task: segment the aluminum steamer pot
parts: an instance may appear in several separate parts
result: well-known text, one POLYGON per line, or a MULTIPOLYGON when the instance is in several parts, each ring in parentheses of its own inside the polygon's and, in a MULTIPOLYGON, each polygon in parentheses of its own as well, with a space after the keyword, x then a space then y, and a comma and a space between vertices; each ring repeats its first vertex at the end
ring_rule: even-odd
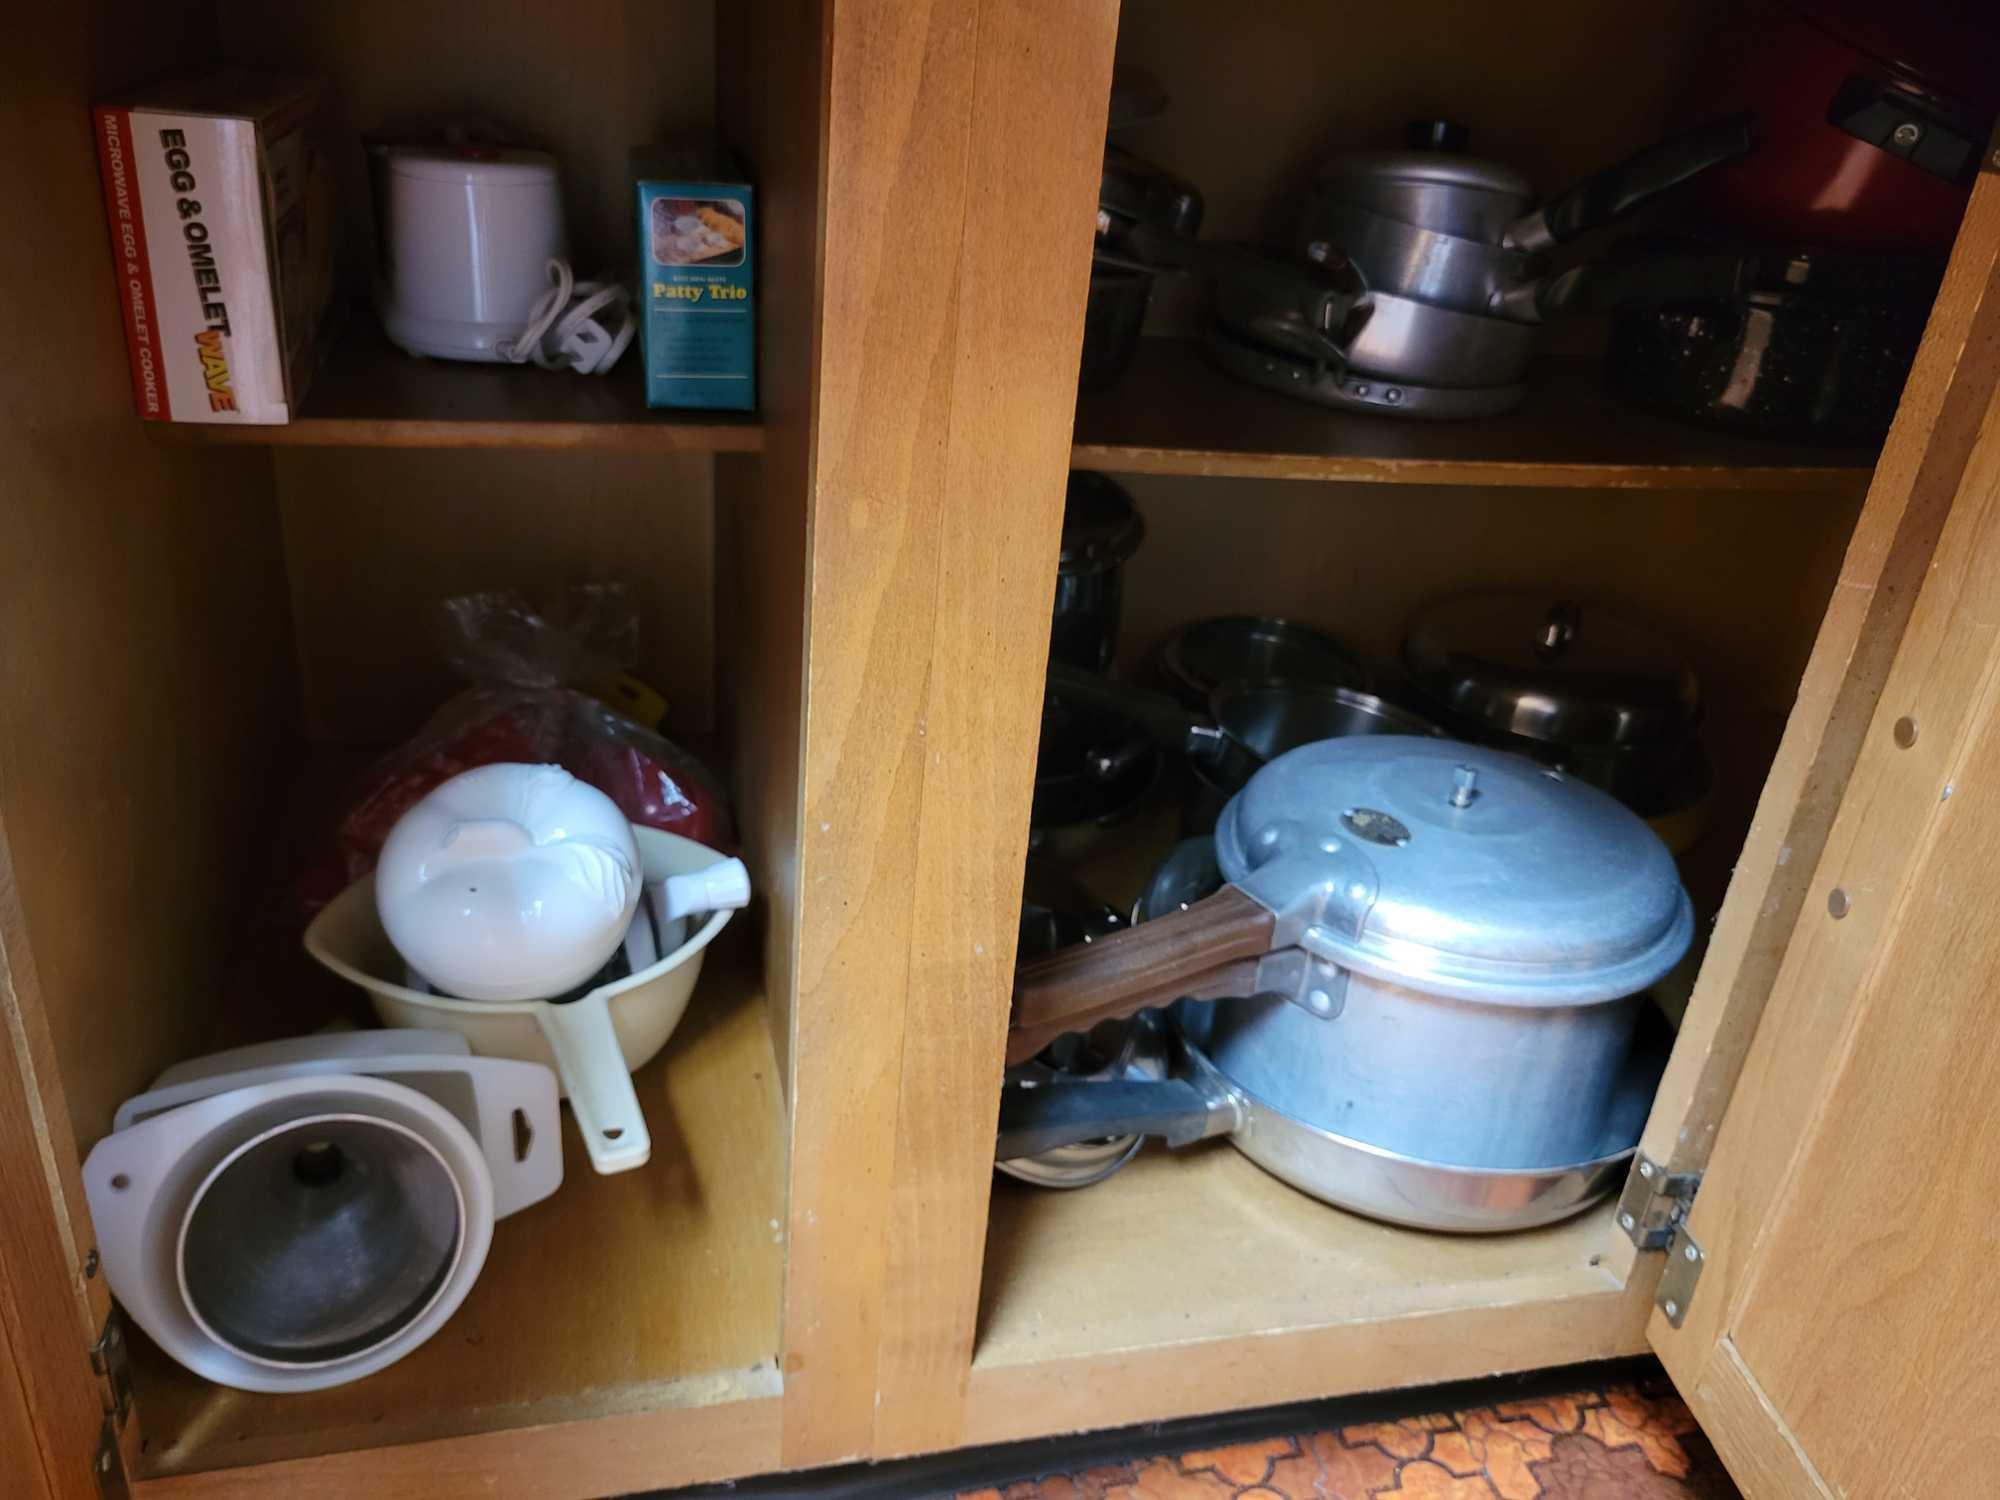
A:
POLYGON ((1253 384, 1324 404, 1412 417, 1450 419, 1496 415, 1520 403, 1541 320, 1560 312, 1592 311, 1617 294, 1616 284, 1564 282, 1549 276, 1549 253, 1751 147, 1750 119, 1739 117, 1690 130, 1597 174, 1538 206, 1528 181, 1509 167, 1463 155, 1466 131, 1447 122, 1421 121, 1412 127, 1413 151, 1346 156, 1324 166, 1310 194, 1291 255, 1272 264, 1210 263, 1218 294, 1208 352, 1224 370, 1253 384), (1331 265, 1367 288, 1336 337, 1323 317, 1316 340, 1300 335, 1300 309, 1309 309, 1313 269, 1331 265))
POLYGON ((1634 1045, 1644 992, 1681 958, 1693 937, 1692 909, 1665 848, 1637 817, 1600 791, 1524 758, 1469 745, 1396 736, 1315 743, 1273 760, 1226 807, 1215 840, 1224 889, 1160 920, 1020 969, 1010 1056, 1052 1033, 1184 997, 1218 1002, 1191 1026, 1185 1075, 1148 1097, 1121 1085, 1089 1097, 1054 1089, 1004 1100, 1002 1154, 1050 1143, 1062 1130, 1106 1134, 1106 1123, 1056 1118, 1090 1104, 1132 1129, 1183 1141, 1224 1133, 1264 1168, 1324 1200, 1404 1223, 1451 1229, 1518 1228, 1579 1209, 1616 1177, 1596 1169, 1635 1146, 1660 1061, 1634 1045), (1458 1194, 1495 1174, 1543 1186, 1527 1200, 1458 1194))

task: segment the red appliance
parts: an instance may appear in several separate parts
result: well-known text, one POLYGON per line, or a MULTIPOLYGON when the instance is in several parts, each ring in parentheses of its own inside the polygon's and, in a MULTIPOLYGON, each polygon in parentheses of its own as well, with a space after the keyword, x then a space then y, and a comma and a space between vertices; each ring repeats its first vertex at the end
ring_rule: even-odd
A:
POLYGON ((1681 103, 1686 118, 1707 118, 1722 110, 1751 109, 1759 116, 1760 145, 1749 156, 1704 175, 1690 194, 1690 212, 1739 238, 1857 251, 1940 251, 1951 245, 2000 104, 2000 9, 1984 0, 1797 0, 1721 27, 1681 103))

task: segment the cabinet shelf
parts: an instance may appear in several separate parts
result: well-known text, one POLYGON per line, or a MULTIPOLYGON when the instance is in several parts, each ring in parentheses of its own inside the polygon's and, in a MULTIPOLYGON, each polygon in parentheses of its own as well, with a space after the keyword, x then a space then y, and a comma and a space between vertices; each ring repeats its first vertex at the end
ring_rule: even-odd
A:
MULTIPOLYGON (((701 1437, 714 1454, 745 1450, 737 1469, 761 1462, 781 1382, 776 1365, 782 1271, 784 1119, 764 997, 741 922, 714 944, 686 1018, 663 1053, 633 1078, 654 1140, 646 1167, 610 1177, 594 1174, 565 1109, 565 1182, 556 1195, 497 1224, 487 1264, 464 1304, 437 1335, 405 1359, 364 1381, 309 1394, 259 1395, 212 1385, 178 1366, 136 1332, 131 1351, 146 1436, 139 1472, 146 1481, 199 1480, 203 1493, 228 1488, 223 1471, 304 1458, 332 1492, 365 1492, 385 1474, 416 1462, 391 1451, 402 1445, 621 1415, 661 1418, 660 1440, 701 1437)), ((268 1469, 240 1473, 245 1494, 272 1482, 268 1469)), ((432 1448, 433 1473, 442 1474, 455 1455, 432 1448)), ((634 1476, 662 1473, 635 1460, 634 1476)))
POLYGON ((349 446, 391 448, 511 448, 676 453, 760 452, 764 430, 755 414, 656 411, 646 407, 637 345, 604 376, 413 358, 390 344, 373 325, 362 321, 344 332, 315 376, 298 416, 286 425, 156 424, 149 429, 164 441, 282 446, 349 446))
POLYGON ((1548 1228, 1497 1236, 1439 1235, 1385 1225, 1323 1205, 1271 1177, 1223 1142, 1172 1152, 1153 1146, 1109 1181, 1071 1194, 996 1181, 989 1226, 966 1441, 992 1443, 1047 1430, 1083 1428, 1489 1373, 1509 1368, 1508 1347, 1532 1347, 1536 1364, 1602 1358, 1643 1350, 1643 1306, 1601 1266, 1615 1201, 1548 1228))
POLYGON ((1247 385, 1212 368, 1196 343, 1147 338, 1126 376, 1110 391, 1078 400, 1071 466, 1126 473, 1410 484, 1681 490, 1857 490, 1866 484, 1874 462, 1873 451, 1800 446, 1724 434, 1640 412, 1604 391, 1598 362, 1572 358, 1545 359, 1531 372, 1529 400, 1503 417, 1461 422, 1423 422, 1336 411, 1247 385))

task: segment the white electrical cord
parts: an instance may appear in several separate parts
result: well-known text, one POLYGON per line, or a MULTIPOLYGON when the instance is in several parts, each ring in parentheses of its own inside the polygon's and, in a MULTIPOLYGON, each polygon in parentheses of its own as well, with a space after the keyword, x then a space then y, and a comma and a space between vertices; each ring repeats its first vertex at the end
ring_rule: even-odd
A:
POLYGON ((534 305, 527 325, 516 339, 499 343, 496 350, 504 360, 518 365, 531 359, 546 369, 570 369, 586 375, 608 372, 631 342, 638 327, 630 293, 620 283, 576 282, 568 264, 553 257, 546 264, 552 287, 534 305), (615 333, 605 325, 612 320, 618 325, 615 333))

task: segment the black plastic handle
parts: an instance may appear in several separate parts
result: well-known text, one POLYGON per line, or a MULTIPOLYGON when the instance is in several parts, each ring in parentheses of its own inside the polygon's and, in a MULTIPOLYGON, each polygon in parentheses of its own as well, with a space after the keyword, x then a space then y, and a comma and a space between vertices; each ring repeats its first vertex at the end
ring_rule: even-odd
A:
MULTIPOLYGON (((1163 747, 1196 760, 1239 784, 1263 764, 1263 757, 1205 717, 1191 711, 1170 695, 1109 679, 1062 662, 1050 662, 1046 689, 1058 698, 1112 710, 1128 717, 1163 747)), ((1118 774, 1127 747, 1106 747, 1102 763, 1088 768, 1101 779, 1118 774)))
POLYGON ((1178 1080, 1060 1082, 1029 1087, 1011 1085, 1002 1090, 996 1160, 1035 1155, 1063 1146, 1121 1135, 1163 1136, 1176 1143, 1199 1138, 1211 1116, 1207 1100, 1194 1085, 1178 1080))
POLYGON ((1603 314, 1625 309, 1684 303, 1733 302, 1752 286, 1758 265, 1755 257, 1725 254, 1686 254, 1643 257, 1586 264, 1507 291, 1493 306, 1497 315, 1533 323, 1561 315, 1603 314))
POLYGON ((1167 695, 1110 679, 1063 662, 1050 662, 1047 675, 1047 690, 1059 698, 1115 711, 1138 723, 1146 732, 1165 745, 1178 750, 1197 729, 1207 727, 1208 722, 1167 695))
POLYGON ((1686 131, 1643 151, 1572 186, 1508 227, 1502 240, 1504 245, 1531 252, 1571 240, 1587 231, 1611 223, 1652 198, 1720 164, 1749 153, 1756 141, 1754 113, 1745 112, 1686 131))
POLYGON ((1230 331, 1324 365, 1344 366, 1348 347, 1358 334, 1370 308, 1366 286, 1357 270, 1340 255, 1321 261, 1296 259, 1252 246, 1201 243, 1193 247, 1192 261, 1214 279, 1217 317, 1230 331))

